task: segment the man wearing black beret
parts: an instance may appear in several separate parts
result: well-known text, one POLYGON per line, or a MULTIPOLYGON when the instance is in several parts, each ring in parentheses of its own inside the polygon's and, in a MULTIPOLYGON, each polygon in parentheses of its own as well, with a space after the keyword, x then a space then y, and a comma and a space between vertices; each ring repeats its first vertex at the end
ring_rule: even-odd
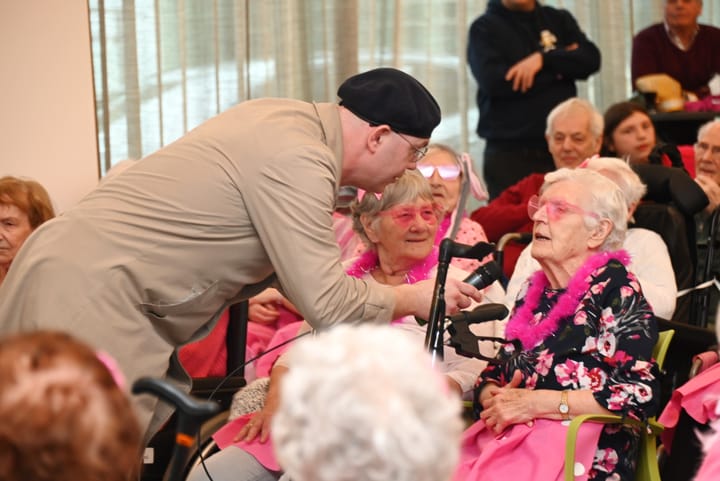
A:
MULTIPOLYGON (((100 186, 77 205, 40 228, 26 242, 0 288, 0 334, 38 328, 66 330, 116 358, 130 382, 141 376, 172 376, 187 387, 189 380, 173 354, 178 346, 206 335, 229 304, 249 298, 274 282, 315 328, 342 322, 387 322, 404 315, 429 316, 434 281, 391 287, 374 286, 344 274, 331 224, 336 191, 344 184, 379 193, 424 155, 430 134, 440 121, 440 109, 430 93, 415 79, 398 70, 383 68, 361 73, 346 80, 339 88, 340 104, 305 102, 287 99, 261 99, 244 102, 211 119, 173 143, 144 158, 100 186)), ((479 291, 468 284, 449 280, 445 291, 450 312, 481 300, 479 291)), ((154 399, 142 398, 136 403, 144 426, 151 435, 169 415, 169 409, 156 407, 154 399)))

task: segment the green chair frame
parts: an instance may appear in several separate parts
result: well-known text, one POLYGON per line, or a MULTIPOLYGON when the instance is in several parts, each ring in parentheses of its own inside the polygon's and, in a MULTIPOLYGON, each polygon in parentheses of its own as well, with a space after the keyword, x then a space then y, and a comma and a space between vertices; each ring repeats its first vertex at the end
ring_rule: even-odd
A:
MULTIPOLYGON (((586 414, 574 417, 570 423, 566 442, 564 475, 565 481, 574 481, 575 477, 574 473, 576 442, 579 428, 583 422, 597 422, 605 424, 613 424, 617 423, 626 425, 639 426, 643 428, 638 461, 635 476, 635 481, 661 481, 657 460, 657 438, 665 428, 653 417, 648 419, 647 423, 631 419, 625 419, 617 415, 586 414)), ((675 330, 667 330, 660 333, 652 355, 661 370, 675 330)))

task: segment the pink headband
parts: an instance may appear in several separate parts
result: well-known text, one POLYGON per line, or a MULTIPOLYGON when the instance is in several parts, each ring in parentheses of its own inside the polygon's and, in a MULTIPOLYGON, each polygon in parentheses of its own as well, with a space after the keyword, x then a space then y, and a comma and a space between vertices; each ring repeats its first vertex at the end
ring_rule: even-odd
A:
POLYGON ((120 369, 115 359, 111 357, 108 353, 101 351, 97 351, 96 354, 97 358, 102 362, 111 374, 115 382, 121 389, 125 389, 126 385, 126 380, 124 375, 120 369))
POLYGON ((463 153, 458 157, 463 171, 467 174, 467 180, 469 183, 471 192, 476 199, 480 201, 486 201, 489 197, 487 190, 484 184, 474 171, 472 160, 468 153, 463 153))
MULTIPOLYGON (((366 191, 362 189, 358 188, 357 191, 357 197, 358 201, 362 201, 366 193, 366 191)), ((378 200, 382 200, 382 193, 373 192, 373 193, 378 200)))

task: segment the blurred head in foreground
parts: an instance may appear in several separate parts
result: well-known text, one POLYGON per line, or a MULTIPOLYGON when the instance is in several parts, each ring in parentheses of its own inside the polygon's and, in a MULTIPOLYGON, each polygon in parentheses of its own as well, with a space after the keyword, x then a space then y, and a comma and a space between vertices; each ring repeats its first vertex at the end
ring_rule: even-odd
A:
POLYGON ((341 325, 314 337, 300 341, 289 353, 288 363, 289 371, 281 385, 281 402, 273 422, 274 444, 279 463, 294 481, 448 481, 457 463, 462 425, 459 398, 449 392, 443 377, 431 366, 430 357, 416 341, 400 330, 385 326, 362 326, 341 325))
POLYGON ((126 481, 138 479, 138 471, 140 464, 141 432, 127 396, 118 385, 107 363, 100 360, 95 351, 64 333, 46 332, 34 332, 8 337, 0 341, 0 464, 0 479, 7 481, 126 481))

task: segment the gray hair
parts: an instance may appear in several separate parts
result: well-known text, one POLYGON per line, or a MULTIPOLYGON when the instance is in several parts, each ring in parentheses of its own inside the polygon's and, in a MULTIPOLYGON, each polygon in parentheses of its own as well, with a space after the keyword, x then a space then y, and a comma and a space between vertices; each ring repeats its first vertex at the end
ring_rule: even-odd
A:
POLYGON ((697 136, 697 140, 698 140, 707 133, 707 131, 711 129, 712 127, 716 125, 720 125, 720 119, 714 119, 703 124, 698 130, 697 136))
POLYGON ((623 193, 628 209, 629 209, 640 201, 647 191, 647 188, 635 171, 634 172, 627 162, 621 159, 612 157, 596 157, 588 159, 584 164, 584 167, 598 172, 616 183, 623 193))
POLYGON ((280 403, 272 422, 273 442, 279 462, 293 481, 448 481, 458 460, 462 425, 459 398, 448 389, 443 376, 433 369, 429 356, 422 346, 401 330, 388 326, 344 324, 312 337, 300 340, 288 353, 288 371, 280 383, 280 403))
MULTIPOLYGON (((600 219, 605 219, 611 222, 612 226, 611 232, 600 247, 600 251, 610 251, 620 249, 623 245, 627 231, 628 211, 625 197, 617 184, 608 178, 592 170, 584 169, 575 169, 561 168, 546 175, 544 184, 541 189, 541 193, 547 190, 552 185, 564 181, 574 182, 581 185, 584 191, 590 193, 590 205, 582 207, 588 211, 598 215, 600 219)), ((599 220, 589 216, 584 216, 586 226, 589 230, 599 225, 599 220)))
POLYGON ((546 130, 545 134, 548 136, 552 135, 554 123, 557 117, 561 115, 566 114, 574 110, 583 110, 588 116, 590 121, 589 124, 591 134, 597 138, 601 138, 603 134, 604 124, 604 120, 602 115, 589 101, 577 97, 573 97, 562 102, 554 107, 547 116, 546 125, 546 130))
MULTIPOLYGON (((439 143, 432 143, 428 145, 428 151, 436 150, 444 152, 450 155, 458 166, 460 166, 459 154, 456 150, 449 146, 445 144, 439 143)), ((462 176, 462 171, 461 174, 462 176)))
POLYGON ((353 229, 362 239, 366 246, 372 247, 373 243, 368 239, 360 217, 365 216, 370 219, 372 224, 376 225, 379 220, 378 214, 396 205, 415 202, 419 198, 433 202, 434 200, 429 182, 417 170, 407 170, 397 181, 385 187, 379 200, 375 194, 368 192, 359 200, 355 200, 350 206, 352 215, 353 229))

